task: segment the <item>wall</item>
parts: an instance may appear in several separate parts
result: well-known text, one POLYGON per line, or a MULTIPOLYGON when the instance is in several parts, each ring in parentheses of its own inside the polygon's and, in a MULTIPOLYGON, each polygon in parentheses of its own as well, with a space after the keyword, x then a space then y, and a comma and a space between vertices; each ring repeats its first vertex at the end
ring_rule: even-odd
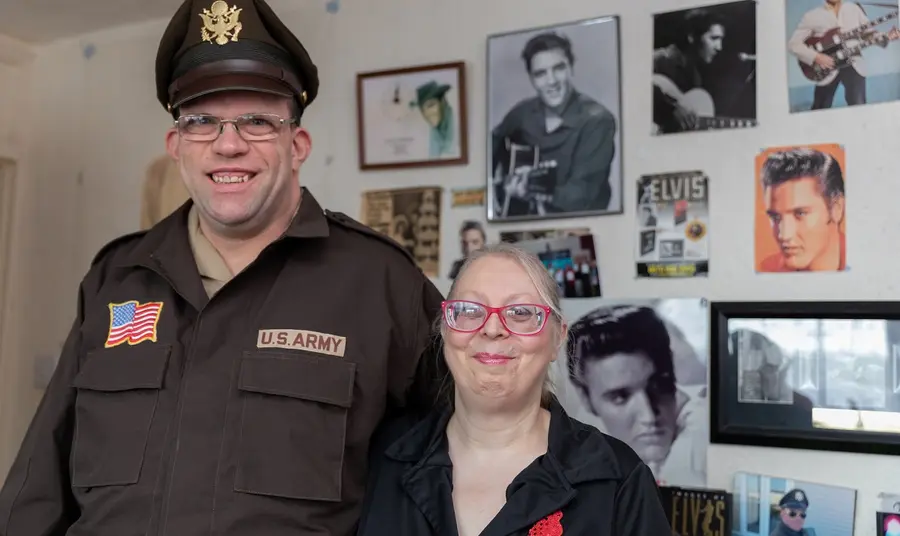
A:
POLYGON ((32 101, 29 97, 31 92, 34 52, 24 43, 0 35, 0 158, 14 160, 17 164, 17 174, 15 178, 10 251, 15 253, 8 258, 5 300, 0 303, 0 476, 4 475, 24 428, 29 420, 39 393, 23 389, 23 378, 28 378, 30 374, 27 361, 20 359, 23 325, 19 312, 28 295, 23 293, 28 277, 31 258, 17 253, 29 250, 26 245, 31 241, 35 231, 34 212, 29 209, 34 201, 34 190, 31 186, 27 155, 27 145, 31 123, 28 119, 32 101))
MULTIPOLYGON (((759 129, 652 139, 649 135, 652 13, 694 6, 689 0, 572 0, 550 4, 537 0, 492 0, 490 13, 479 0, 379 0, 377 10, 368 11, 369 2, 345 2, 339 14, 327 15, 320 2, 278 10, 307 45, 321 69, 322 93, 305 117, 314 141, 313 156, 299 178, 327 207, 358 216, 360 192, 365 189, 437 184, 449 188, 483 184, 485 155, 485 39, 487 34, 611 14, 622 16, 623 108, 625 207, 635 205, 633 181, 644 173, 704 169, 712 179, 712 272, 709 278, 680 281, 640 281, 633 278, 633 211, 621 216, 544 222, 560 226, 590 226, 597 238, 605 292, 609 297, 705 296, 711 299, 894 299, 899 295, 889 246, 897 220, 879 201, 899 198, 900 184, 889 173, 896 162, 892 149, 896 103, 788 116, 782 0, 768 0, 758 5, 759 129), (843 142, 849 155, 848 254, 852 270, 842 274, 805 276, 757 276, 753 269, 753 157, 761 147, 814 142, 843 142), (355 81, 356 72, 459 59, 468 62, 470 166, 439 169, 360 173, 357 167, 355 81)), ((45 219, 37 229, 38 243, 19 241, 45 291, 29 286, 28 322, 46 313, 53 336, 21 347, 21 358, 55 350, 67 330, 77 281, 97 247, 114 236, 134 229, 138 218, 138 188, 145 164, 162 150, 162 133, 168 119, 153 98, 152 62, 161 22, 95 34, 39 50, 34 85, 38 130, 29 163, 33 177, 41 177, 38 198, 31 207, 45 219), (95 55, 85 60, 82 47, 93 43, 95 55)), ((743 470, 858 488, 857 536, 874 534, 872 515, 877 493, 900 481, 900 466, 894 458, 714 445, 709 452, 710 486, 730 487, 733 472, 743 470)), ((461 220, 473 212, 452 212, 444 200, 442 274, 459 253, 454 234, 461 220)), ((509 229, 546 226, 537 223, 502 226, 509 229)))

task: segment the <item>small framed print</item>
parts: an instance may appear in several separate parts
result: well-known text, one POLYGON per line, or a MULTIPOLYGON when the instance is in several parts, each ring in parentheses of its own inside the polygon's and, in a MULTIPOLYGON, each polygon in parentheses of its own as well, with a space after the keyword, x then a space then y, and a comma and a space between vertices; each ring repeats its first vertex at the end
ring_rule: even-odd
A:
POLYGON ((900 302, 712 302, 711 307, 711 442, 718 443, 900 455, 900 302))
POLYGON ((360 169, 367 170, 438 166, 468 164, 468 158, 465 65, 463 61, 439 64, 425 65, 362 73, 357 75, 357 107, 360 169))

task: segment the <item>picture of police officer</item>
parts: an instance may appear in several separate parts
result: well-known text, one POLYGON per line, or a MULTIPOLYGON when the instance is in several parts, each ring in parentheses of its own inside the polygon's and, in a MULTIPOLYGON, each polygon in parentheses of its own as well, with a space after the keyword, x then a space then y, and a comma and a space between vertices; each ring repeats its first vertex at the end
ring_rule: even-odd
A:
POLYGON ((804 527, 807 515, 807 510, 809 506, 809 502, 805 492, 800 489, 792 489, 785 494, 778 503, 779 515, 779 519, 769 536, 812 536, 804 527))

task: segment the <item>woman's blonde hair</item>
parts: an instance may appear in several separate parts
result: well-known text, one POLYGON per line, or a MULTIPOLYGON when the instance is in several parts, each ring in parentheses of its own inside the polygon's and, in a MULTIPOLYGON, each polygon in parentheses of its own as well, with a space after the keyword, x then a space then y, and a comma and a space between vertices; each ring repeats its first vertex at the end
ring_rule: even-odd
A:
MULTIPOLYGON (((472 265, 479 260, 490 257, 499 257, 511 260, 520 266, 526 273, 534 285, 541 301, 551 309, 547 328, 554 330, 553 337, 557 351, 566 340, 560 299, 557 285, 540 259, 532 253, 509 243, 500 243, 487 246, 468 255, 450 288, 447 299, 455 299, 458 283, 472 265)), ((542 406, 548 406, 553 396, 553 387, 548 366, 542 396, 542 406)), ((452 400, 454 383, 449 371, 441 387, 441 396, 447 395, 452 400)), ((446 327, 442 314, 437 318, 433 328, 436 336, 444 336, 446 327)), ((443 359, 443 350, 439 354, 439 359, 443 359)))

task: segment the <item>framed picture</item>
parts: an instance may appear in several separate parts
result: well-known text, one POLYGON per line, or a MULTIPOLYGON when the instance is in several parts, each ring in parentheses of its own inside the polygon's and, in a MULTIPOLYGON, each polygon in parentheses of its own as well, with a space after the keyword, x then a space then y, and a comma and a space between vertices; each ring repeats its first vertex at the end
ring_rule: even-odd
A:
POLYGON ((488 220, 493 222, 533 220, 622 213, 622 146, 619 18, 610 16, 489 36, 487 43, 487 155, 488 220))
POLYGON ((360 169, 366 170, 467 164, 468 160, 465 67, 464 61, 362 73, 357 75, 357 102, 360 169))
POLYGON ((712 302, 711 307, 711 442, 718 443, 900 455, 900 302, 712 302))
POLYGON ((736 472, 733 479, 733 501, 732 530, 726 533, 732 536, 788 535, 799 534, 806 536, 852 536, 856 527, 857 501, 858 491, 850 488, 800 480, 782 476, 772 476, 755 473, 736 472))

